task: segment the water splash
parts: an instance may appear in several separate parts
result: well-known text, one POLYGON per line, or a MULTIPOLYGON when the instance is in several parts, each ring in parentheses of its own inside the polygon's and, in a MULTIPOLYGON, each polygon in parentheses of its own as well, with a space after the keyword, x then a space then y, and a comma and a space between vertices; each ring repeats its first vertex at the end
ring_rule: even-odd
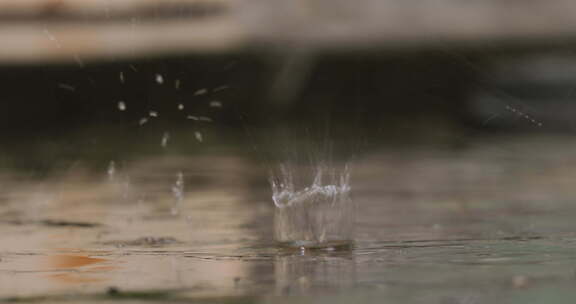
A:
POLYGON ((127 199, 131 197, 131 185, 129 177, 119 171, 116 162, 112 160, 110 161, 106 171, 108 182, 112 185, 118 190, 121 195, 122 199, 127 199))
POLYGON ((182 172, 178 172, 175 184, 172 187, 172 193, 175 199, 174 204, 171 210, 172 215, 177 215, 179 214, 180 208, 184 199, 184 176, 182 172))
POLYGON ((107 174, 109 181, 114 181, 116 178, 116 165, 114 161, 110 161, 109 165, 107 169, 107 174))
POLYGON ((167 132, 165 132, 165 134, 164 132, 161 140, 161 144, 162 148, 166 148, 168 144, 168 142, 170 138, 170 134, 167 132))
POLYGON ((306 178, 305 174, 301 174, 302 168, 285 164, 279 166, 279 172, 271 175, 271 182, 273 194, 272 198, 276 206, 275 223, 275 234, 278 241, 287 245, 302 248, 349 246, 353 238, 354 218, 354 205, 350 195, 350 168, 348 164, 341 168, 323 164, 312 167, 313 179, 309 186, 299 186, 306 178))

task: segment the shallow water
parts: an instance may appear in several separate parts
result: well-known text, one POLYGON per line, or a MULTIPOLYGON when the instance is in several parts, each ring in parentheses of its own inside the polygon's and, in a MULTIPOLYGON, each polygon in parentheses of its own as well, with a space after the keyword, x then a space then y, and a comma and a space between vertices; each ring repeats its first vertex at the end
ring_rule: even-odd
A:
POLYGON ((575 145, 566 137, 533 137, 480 140, 456 151, 436 147, 378 148, 355 158, 351 175, 352 198, 357 205, 355 245, 350 250, 290 250, 276 245, 273 233, 274 208, 266 170, 258 166, 258 158, 225 151, 179 156, 166 153, 115 165, 113 170, 88 170, 77 164, 43 178, 32 178, 13 170, 5 170, 1 176, 0 239, 0 297, 2 301, 81 302, 112 302, 119 301, 159 303, 201 300, 205 302, 320 303, 348 303, 355 301, 382 303, 549 303, 574 301, 573 285, 576 279, 576 236, 573 218, 576 213, 575 145), (177 184, 181 172, 183 183, 177 184))

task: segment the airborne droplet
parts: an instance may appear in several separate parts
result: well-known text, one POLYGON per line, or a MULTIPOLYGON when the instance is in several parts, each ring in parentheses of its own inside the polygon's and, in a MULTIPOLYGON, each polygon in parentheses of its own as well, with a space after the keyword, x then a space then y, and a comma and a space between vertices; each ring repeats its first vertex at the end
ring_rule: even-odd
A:
POLYGON ((213 101, 212 101, 209 103, 210 107, 221 108, 222 106, 222 102, 215 100, 213 101))
POLYGON ((75 91, 76 88, 74 86, 67 84, 63 83, 59 83, 61 84, 58 84, 58 87, 62 89, 64 89, 70 91, 75 91))
POLYGON ((204 89, 200 89, 194 92, 194 96, 198 96, 206 94, 208 92, 207 89, 203 88, 204 89))
POLYGON ((162 137, 161 144, 162 147, 165 148, 167 146, 170 136, 168 132, 165 132, 162 137))
POLYGON ((164 77, 160 74, 156 74, 156 75, 155 79, 158 84, 163 84, 164 82, 164 77))
POLYGON ((196 140, 200 141, 198 142, 203 142, 203 136, 201 132, 198 131, 194 132, 194 133, 196 140))

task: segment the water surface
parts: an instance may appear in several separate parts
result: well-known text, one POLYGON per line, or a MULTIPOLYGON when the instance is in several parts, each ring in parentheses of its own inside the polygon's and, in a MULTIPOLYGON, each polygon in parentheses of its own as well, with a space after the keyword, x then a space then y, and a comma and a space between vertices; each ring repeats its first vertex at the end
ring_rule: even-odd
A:
POLYGON ((457 150, 434 146, 393 148, 383 145, 357 156, 352 167, 351 196, 357 205, 355 244, 351 250, 288 250, 276 245, 273 233, 274 207, 266 169, 260 166, 260 156, 224 149, 191 154, 157 153, 125 161, 102 161, 101 168, 95 169, 82 161, 54 170, 42 177, 29 176, 25 170, 5 169, 0 179, 2 194, 0 208, 0 295, 1 301, 46 302, 112 302, 129 300, 133 302, 164 303, 190 301, 244 303, 251 302, 274 303, 348 303, 355 301, 382 303, 517 303, 566 302, 574 299, 576 236, 574 232, 576 147, 568 137, 531 137, 482 139, 457 150))

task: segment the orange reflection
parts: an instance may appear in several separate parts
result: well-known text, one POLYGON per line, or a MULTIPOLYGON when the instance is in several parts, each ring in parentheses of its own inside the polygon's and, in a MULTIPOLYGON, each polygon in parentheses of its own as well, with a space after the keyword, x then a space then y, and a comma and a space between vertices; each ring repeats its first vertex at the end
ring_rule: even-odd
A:
POLYGON ((108 259, 91 257, 85 254, 76 253, 72 254, 58 254, 50 256, 47 262, 50 269, 67 271, 60 273, 53 274, 46 276, 49 278, 60 283, 95 283, 107 280, 107 278, 103 275, 120 267, 114 266, 116 265, 104 264, 112 261, 108 259), (68 271, 73 270, 73 272, 68 271))
POLYGON ((51 266, 55 268, 62 268, 66 269, 80 267, 93 264, 100 263, 107 261, 106 259, 98 258, 92 258, 87 256, 75 255, 55 255, 51 257, 50 261, 51 266))

